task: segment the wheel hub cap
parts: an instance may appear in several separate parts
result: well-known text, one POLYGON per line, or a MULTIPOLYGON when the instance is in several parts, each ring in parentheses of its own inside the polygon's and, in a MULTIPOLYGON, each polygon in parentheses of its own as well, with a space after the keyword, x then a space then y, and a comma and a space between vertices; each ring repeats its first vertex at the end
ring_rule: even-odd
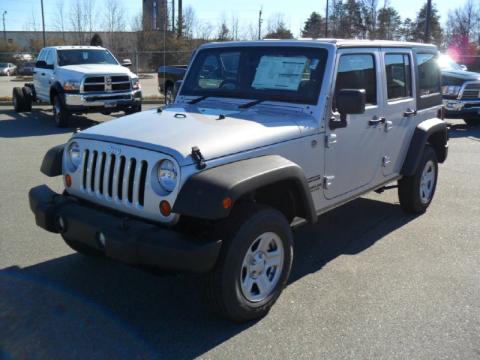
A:
POLYGON ((432 161, 428 161, 425 165, 421 176, 420 185, 420 196, 422 203, 426 204, 430 201, 433 194, 435 183, 435 167, 432 161))
POLYGON ((282 272, 284 260, 284 251, 283 244, 279 236, 272 232, 267 232, 262 234, 255 239, 245 254, 240 275, 240 281, 242 293, 246 299, 252 302, 257 302, 262 300, 269 296, 274 291, 282 272))

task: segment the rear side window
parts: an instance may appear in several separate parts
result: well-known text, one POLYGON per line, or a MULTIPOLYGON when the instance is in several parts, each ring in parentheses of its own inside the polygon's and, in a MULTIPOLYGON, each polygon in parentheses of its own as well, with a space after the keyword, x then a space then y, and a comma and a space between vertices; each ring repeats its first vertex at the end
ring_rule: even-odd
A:
POLYGON ((337 93, 343 89, 365 89, 366 93, 366 100, 367 104, 377 104, 377 88, 374 56, 371 54, 347 54, 340 57, 336 82, 335 93, 337 93))
POLYGON ((418 70, 419 78, 419 96, 426 96, 431 94, 440 93, 440 72, 436 54, 426 53, 418 53, 416 57, 417 59, 418 70))
POLYGON ((387 84, 387 88, 388 100, 406 98, 412 97, 411 74, 410 56, 406 54, 385 54, 385 65, 387 84))

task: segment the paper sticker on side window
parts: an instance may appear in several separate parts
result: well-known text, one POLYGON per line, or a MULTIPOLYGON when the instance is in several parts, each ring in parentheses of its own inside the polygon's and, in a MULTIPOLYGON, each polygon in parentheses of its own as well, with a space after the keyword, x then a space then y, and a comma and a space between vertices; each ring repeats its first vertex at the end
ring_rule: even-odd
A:
POLYGON ((298 57, 276 56, 262 56, 256 71, 254 80, 252 84, 252 88, 257 89, 269 89, 284 90, 297 91, 301 81, 302 81, 308 59, 302 56, 298 57))

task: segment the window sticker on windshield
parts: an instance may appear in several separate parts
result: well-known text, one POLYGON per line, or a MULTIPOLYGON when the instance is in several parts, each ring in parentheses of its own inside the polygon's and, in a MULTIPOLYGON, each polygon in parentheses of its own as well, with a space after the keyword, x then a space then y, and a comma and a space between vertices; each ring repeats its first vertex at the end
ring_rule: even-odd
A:
POLYGON ((303 56, 296 57, 276 56, 262 56, 258 66, 252 86, 255 89, 272 89, 297 91, 299 87, 308 59, 303 56))
POLYGON ((88 60, 88 52, 82 52, 83 61, 84 60, 88 60))

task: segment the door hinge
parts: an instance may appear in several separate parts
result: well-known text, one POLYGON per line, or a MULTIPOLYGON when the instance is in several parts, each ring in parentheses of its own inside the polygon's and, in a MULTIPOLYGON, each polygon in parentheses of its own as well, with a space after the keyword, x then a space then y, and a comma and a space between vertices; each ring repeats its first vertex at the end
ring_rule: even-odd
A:
POLYGON ((329 148, 331 145, 337 143, 337 135, 332 133, 330 134, 325 136, 325 147, 329 148))
POLYGON ((335 178, 336 177, 331 175, 329 176, 324 176, 323 179, 323 188, 326 189, 327 189, 332 185, 335 178))

